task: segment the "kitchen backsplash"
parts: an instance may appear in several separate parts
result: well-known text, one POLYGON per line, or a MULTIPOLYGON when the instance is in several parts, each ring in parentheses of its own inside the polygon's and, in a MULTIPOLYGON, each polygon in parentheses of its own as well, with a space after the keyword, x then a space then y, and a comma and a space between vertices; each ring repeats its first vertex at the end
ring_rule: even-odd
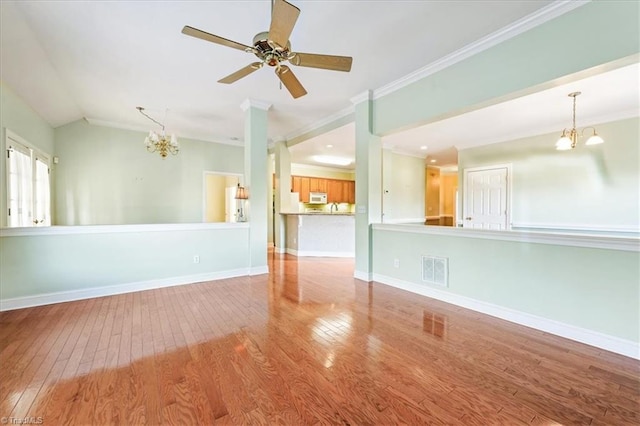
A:
MULTIPOLYGON (((304 203, 300 202, 299 205, 299 212, 305 212, 332 213, 331 208, 334 203, 324 204, 314 204, 304 203)), ((337 212, 344 213, 355 213, 355 204, 341 203, 335 203, 335 205, 333 208, 333 212, 336 212, 336 205, 337 207, 337 212)))

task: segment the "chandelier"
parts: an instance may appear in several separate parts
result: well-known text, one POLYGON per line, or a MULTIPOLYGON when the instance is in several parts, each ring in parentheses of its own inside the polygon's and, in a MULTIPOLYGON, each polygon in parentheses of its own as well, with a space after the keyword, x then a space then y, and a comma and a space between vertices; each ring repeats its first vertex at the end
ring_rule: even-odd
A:
POLYGON ((169 153, 176 155, 179 151, 179 145, 176 136, 173 134, 168 138, 165 133, 165 126, 145 113, 143 107, 139 106, 135 108, 143 115, 150 120, 162 127, 160 134, 159 134, 152 130, 150 131, 148 136, 145 138, 144 143, 147 149, 151 153, 158 152, 163 159, 167 157, 169 153))
POLYGON ((585 144, 590 145, 602 144, 604 141, 597 133, 595 127, 587 127, 578 132, 576 125, 576 97, 582 93, 580 92, 573 92, 568 94, 568 96, 573 98, 573 126, 569 131, 565 128, 555 146, 557 150, 567 150, 574 149, 578 141, 578 138, 584 136, 584 132, 588 129, 592 129, 593 133, 587 140, 585 144))

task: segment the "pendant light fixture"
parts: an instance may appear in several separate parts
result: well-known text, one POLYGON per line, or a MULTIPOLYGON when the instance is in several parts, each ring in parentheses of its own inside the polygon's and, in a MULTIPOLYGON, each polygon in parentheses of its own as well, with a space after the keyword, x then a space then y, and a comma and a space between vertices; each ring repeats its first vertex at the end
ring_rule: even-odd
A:
POLYGON ((165 133, 165 125, 146 114, 143 107, 139 106, 135 108, 144 116, 158 125, 162 127, 160 134, 156 133, 155 131, 151 130, 149 134, 145 139, 144 143, 147 149, 151 153, 158 152, 163 159, 167 157, 169 153, 176 155, 179 151, 178 141, 175 135, 171 134, 169 138, 165 133))
POLYGON ((602 144, 604 141, 597 133, 596 129, 593 127, 586 127, 579 132, 576 126, 576 97, 582 93, 580 92, 573 92, 568 94, 568 96, 573 98, 573 125, 570 130, 564 129, 560 137, 555 146, 557 150, 567 150, 574 149, 578 143, 578 138, 584 136, 585 130, 590 129, 594 132, 587 140, 585 144, 590 145, 602 144))

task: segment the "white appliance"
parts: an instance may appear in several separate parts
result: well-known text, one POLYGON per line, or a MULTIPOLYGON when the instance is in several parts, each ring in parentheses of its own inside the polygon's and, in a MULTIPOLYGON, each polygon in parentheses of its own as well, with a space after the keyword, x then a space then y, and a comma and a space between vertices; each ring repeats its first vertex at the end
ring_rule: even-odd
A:
POLYGON ((327 202, 327 195, 326 193, 314 192, 310 192, 309 197, 309 204, 326 204, 327 202))

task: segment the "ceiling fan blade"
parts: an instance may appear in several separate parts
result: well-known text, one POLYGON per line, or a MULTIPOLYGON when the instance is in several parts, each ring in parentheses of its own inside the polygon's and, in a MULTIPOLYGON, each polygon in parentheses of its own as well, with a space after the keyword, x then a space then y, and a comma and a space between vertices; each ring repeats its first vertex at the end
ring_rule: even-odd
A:
POLYGON ((248 75, 261 68, 263 64, 260 62, 255 62, 225 77, 218 81, 219 83, 230 84, 248 75))
POLYGON ((214 35, 192 27, 188 26, 184 26, 182 33, 193 37, 208 41, 222 45, 240 50, 246 51, 247 49, 251 49, 251 47, 245 45, 231 40, 226 39, 222 37, 214 35))
POLYGON ((289 67, 283 65, 276 69, 276 73, 282 82, 293 97, 294 98, 298 98, 307 94, 305 89, 293 73, 289 67))
POLYGON ((282 47, 286 47, 288 41, 295 24, 300 13, 300 9, 284 0, 275 0, 273 6, 272 17, 269 32, 269 39, 276 43, 282 47))
POLYGON ((326 55, 294 52, 288 61, 294 65, 306 67, 325 69, 338 71, 349 72, 351 68, 353 57, 326 55))

